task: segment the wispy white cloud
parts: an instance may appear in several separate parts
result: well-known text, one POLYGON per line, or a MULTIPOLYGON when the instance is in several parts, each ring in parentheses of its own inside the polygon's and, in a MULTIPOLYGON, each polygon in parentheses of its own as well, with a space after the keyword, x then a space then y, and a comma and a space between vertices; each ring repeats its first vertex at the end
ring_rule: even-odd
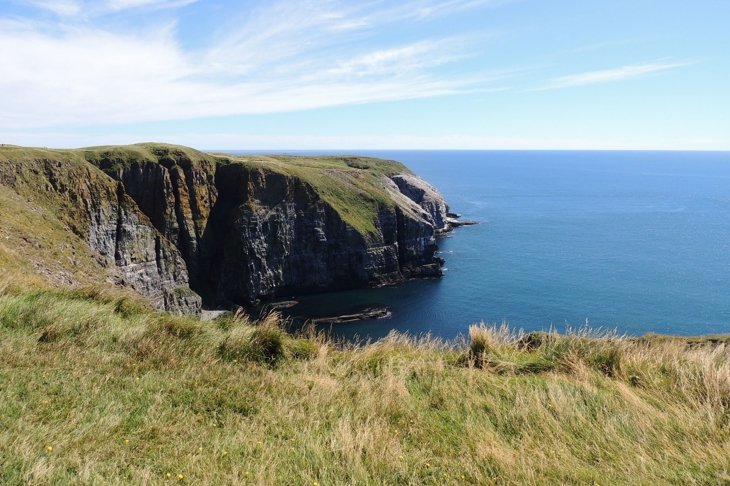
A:
POLYGON ((49 11, 60 16, 74 16, 79 15, 82 11, 82 6, 81 2, 74 0, 26 0, 26 4, 40 9, 49 11))
POLYGON ((199 0, 107 0, 104 5, 105 9, 112 12, 137 8, 157 9, 178 8, 195 3, 199 0))
MULTIPOLYGON (((84 125, 188 119, 214 116, 271 113, 353 104, 442 96, 492 87, 491 77, 439 72, 434 68, 466 58, 475 46, 463 37, 434 38, 409 42, 350 42, 352 33, 386 26, 394 17, 381 17, 381 13, 334 0, 262 3, 233 29, 194 51, 181 48, 174 22, 146 23, 146 30, 120 32, 104 29, 97 23, 66 21, 52 25, 0 19, 0 57, 8 68, 0 79, 0 129, 62 125, 84 125)), ((191 0, 103 0, 104 9, 159 8, 187 3, 191 0)), ((433 0, 420 2, 435 9, 431 15, 446 15, 440 4, 466 9, 492 2, 470 0, 433 0)))
POLYGON ((486 5, 494 5, 505 2, 505 0, 451 0, 447 1, 427 2, 418 2, 419 5, 414 5, 411 11, 413 16, 422 19, 427 19, 444 15, 452 15, 456 13, 486 5))
POLYGON ((644 64, 628 65, 612 69, 600 70, 570 75, 555 78, 549 81, 543 86, 534 89, 534 91, 560 89, 590 85, 624 81, 642 77, 651 74, 674 69, 686 66, 688 63, 648 63, 644 64))
POLYGON ((59 16, 67 18, 80 17, 86 18, 107 15, 126 10, 143 8, 149 10, 156 10, 182 7, 196 2, 199 0, 82 0, 21 0, 22 3, 40 9, 52 12, 59 16))
POLYGON ((456 61, 468 56, 468 50, 462 38, 443 38, 445 39, 423 41, 374 51, 341 62, 332 68, 327 70, 327 75, 367 77, 368 76, 390 74, 396 75, 420 69, 429 68, 456 61))

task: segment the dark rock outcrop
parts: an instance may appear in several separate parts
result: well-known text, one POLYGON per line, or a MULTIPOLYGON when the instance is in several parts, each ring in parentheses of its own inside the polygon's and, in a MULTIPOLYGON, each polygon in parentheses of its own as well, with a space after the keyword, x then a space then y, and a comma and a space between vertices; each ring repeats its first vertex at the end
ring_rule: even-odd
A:
POLYGON ((102 158, 99 165, 105 172, 121 182, 125 191, 137 204, 140 210, 147 216, 158 231, 177 248, 187 267, 192 286, 197 288, 200 280, 200 242, 206 227, 209 214, 217 199, 217 190, 215 184, 215 165, 208 160, 202 159, 194 162, 180 153, 174 159, 168 150, 159 150, 160 160, 136 160, 123 167, 108 164, 109 160, 102 158))

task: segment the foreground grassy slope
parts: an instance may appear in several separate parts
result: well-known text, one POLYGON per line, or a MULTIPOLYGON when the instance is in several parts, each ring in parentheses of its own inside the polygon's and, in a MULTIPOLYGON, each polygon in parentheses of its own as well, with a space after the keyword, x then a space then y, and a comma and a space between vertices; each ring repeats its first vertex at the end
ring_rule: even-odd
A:
POLYGON ((91 292, 25 291, 19 287, 0 284, 0 484, 545 484, 727 484, 730 480, 730 352, 725 339, 689 341, 671 338, 622 339, 609 336, 512 335, 503 328, 473 327, 470 340, 455 346, 394 336, 377 344, 356 348, 339 347, 316 338, 293 338, 280 332, 274 315, 258 323, 234 316, 208 323, 150 312, 128 299, 91 292))

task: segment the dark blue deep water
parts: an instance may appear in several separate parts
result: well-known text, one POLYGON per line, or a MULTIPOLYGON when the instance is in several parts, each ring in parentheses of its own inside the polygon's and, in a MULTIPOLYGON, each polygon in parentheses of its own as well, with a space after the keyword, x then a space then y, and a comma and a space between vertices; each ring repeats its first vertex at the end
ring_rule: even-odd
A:
POLYGON ((481 222, 478 226, 460 228, 438 242, 448 269, 442 280, 414 282, 395 287, 303 297, 294 312, 334 314, 365 304, 387 305, 392 309, 392 318, 337 325, 332 330, 335 335, 379 338, 393 329, 414 334, 429 333, 449 339, 465 331, 474 322, 505 323, 526 330, 589 326, 607 328, 634 335, 650 332, 677 334, 702 334, 730 332, 730 153, 455 151, 357 151, 361 154, 399 160, 440 189, 453 210, 481 222))

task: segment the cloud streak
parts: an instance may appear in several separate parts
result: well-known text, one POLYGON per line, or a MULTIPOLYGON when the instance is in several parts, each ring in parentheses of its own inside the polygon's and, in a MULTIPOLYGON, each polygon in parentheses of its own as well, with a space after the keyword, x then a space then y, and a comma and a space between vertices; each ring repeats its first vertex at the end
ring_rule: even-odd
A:
POLYGON ((81 0, 24 0, 21 2, 26 5, 51 12, 61 17, 70 18, 85 18, 101 16, 120 12, 125 10, 138 9, 156 10, 178 8, 195 3, 199 0, 99 0, 95 1, 81 0))
POLYGON ((686 63, 647 63, 643 64, 628 65, 611 69, 593 71, 559 77, 553 79, 547 82, 544 86, 533 89, 532 91, 539 91, 561 89, 591 85, 625 81, 643 77, 651 74, 670 70, 686 66, 686 63))
MULTIPOLYGON (((0 19, 0 57, 8 68, 0 79, 0 129, 36 128, 46 126, 75 126, 188 119, 230 115, 274 113, 344 105, 433 97, 490 88, 491 81, 485 76, 440 73, 434 68, 469 58, 475 46, 467 37, 436 38, 395 44, 379 42, 349 42, 354 35, 375 40, 381 29, 412 14, 403 9, 383 17, 383 13, 332 1, 304 1, 261 4, 241 22, 207 44, 194 50, 181 48, 175 21, 169 19, 146 24, 145 30, 119 32, 99 27, 98 23, 66 21, 52 24, 0 19)), ((107 0, 96 5, 105 10, 156 9, 189 4, 192 0, 107 0)), ((417 3, 430 8, 428 15, 447 15, 446 6, 461 9, 477 8, 493 2, 469 0, 406 2, 397 9, 417 3)), ((74 15, 82 2, 53 2, 59 15, 74 15)))

